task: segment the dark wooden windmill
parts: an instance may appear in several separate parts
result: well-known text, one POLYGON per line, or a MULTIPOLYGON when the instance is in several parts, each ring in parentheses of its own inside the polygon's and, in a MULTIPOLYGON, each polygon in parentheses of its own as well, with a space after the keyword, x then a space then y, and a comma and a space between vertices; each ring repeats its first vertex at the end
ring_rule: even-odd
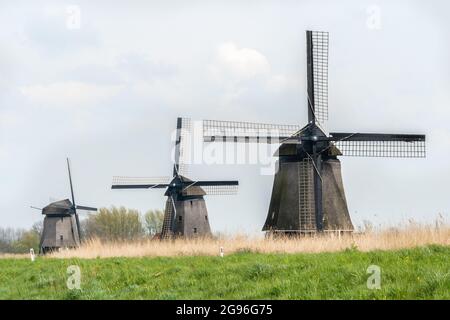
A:
POLYGON ((211 234, 207 208, 204 198, 205 195, 231 195, 237 193, 238 181, 226 181, 222 180, 218 181, 192 180, 186 177, 188 166, 188 162, 187 158, 190 139, 192 134, 191 129, 190 119, 178 118, 177 123, 175 146, 175 160, 172 177, 159 177, 155 178, 137 177, 114 177, 113 182, 112 189, 148 189, 165 188, 167 198, 162 229, 159 237, 163 239, 175 236, 190 237, 203 237, 211 234))
POLYGON ((76 205, 74 195, 69 159, 67 159, 67 163, 72 201, 66 199, 54 202, 51 203, 42 209, 42 214, 45 215, 40 243, 40 253, 44 254, 53 251, 63 248, 74 248, 79 246, 81 242, 80 224, 77 210, 97 211, 96 208, 84 206, 76 205))
POLYGON ((338 156, 382 157, 425 157, 425 135, 407 134, 342 133, 332 132, 327 134, 322 125, 328 118, 328 32, 306 31, 307 53, 307 92, 308 124, 303 127, 295 125, 281 125, 241 122, 207 120, 203 121, 204 142, 238 142, 277 143, 281 144, 276 154, 278 158, 278 170, 275 176, 269 209, 263 231, 280 232, 286 234, 299 234, 321 231, 352 231, 353 227, 348 210, 341 174, 341 165, 338 156))

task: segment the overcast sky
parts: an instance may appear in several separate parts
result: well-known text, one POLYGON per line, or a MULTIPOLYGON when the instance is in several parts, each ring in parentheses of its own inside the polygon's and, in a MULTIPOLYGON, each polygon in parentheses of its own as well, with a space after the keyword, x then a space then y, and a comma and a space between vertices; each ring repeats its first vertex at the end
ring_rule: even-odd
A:
MULTIPOLYGON (((65 161, 66 156, 71 158, 76 199, 79 204, 93 206, 123 205, 141 210, 164 208, 163 190, 110 190, 113 175, 146 176, 171 175, 171 137, 178 115, 196 120, 216 119, 287 124, 306 124, 306 78, 305 29, 330 31, 329 86, 329 129, 333 131, 356 132, 419 133, 427 134, 427 159, 341 158, 344 183, 351 217, 356 226, 368 219, 376 224, 389 225, 412 219, 431 223, 440 213, 448 218, 450 207, 449 183, 450 179, 450 46, 450 6, 447 1, 311 1, 245 1, 189 1, 189 6, 183 1, 122 1, 120 5, 107 1, 10 1, 0 0, 0 226, 28 227, 43 217, 30 206, 43 207, 50 201, 70 197, 65 161)), ((215 179, 239 179, 240 187, 238 196, 208 196, 207 201, 213 231, 258 233, 263 226, 269 205, 273 176, 261 174, 260 165, 203 165, 193 165, 192 178, 215 179)))

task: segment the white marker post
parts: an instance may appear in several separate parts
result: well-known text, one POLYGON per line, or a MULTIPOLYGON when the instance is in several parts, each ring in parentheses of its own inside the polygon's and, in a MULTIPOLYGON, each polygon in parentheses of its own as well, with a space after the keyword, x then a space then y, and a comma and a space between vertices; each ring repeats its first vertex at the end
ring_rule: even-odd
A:
POLYGON ((35 260, 35 255, 34 250, 32 247, 30 250, 30 258, 33 263, 35 260))
POLYGON ((220 257, 224 258, 223 257, 224 255, 224 251, 223 247, 220 247, 220 257))

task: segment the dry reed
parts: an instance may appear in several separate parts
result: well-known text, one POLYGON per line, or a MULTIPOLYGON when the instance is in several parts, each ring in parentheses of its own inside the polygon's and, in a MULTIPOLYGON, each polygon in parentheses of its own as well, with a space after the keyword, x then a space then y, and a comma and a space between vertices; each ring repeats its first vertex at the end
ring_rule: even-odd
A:
POLYGON ((450 246, 450 226, 445 225, 435 226, 427 226, 411 223, 407 226, 399 228, 391 228, 383 230, 349 234, 340 236, 329 234, 313 237, 289 238, 269 238, 242 236, 225 236, 216 238, 196 239, 180 239, 168 241, 148 240, 129 242, 103 242, 97 239, 86 241, 80 248, 72 250, 65 250, 52 254, 51 257, 64 258, 77 258, 136 257, 205 255, 210 256, 219 255, 220 247, 223 247, 225 254, 240 252, 281 253, 311 253, 340 251, 350 248, 356 248, 361 251, 382 250, 392 250, 415 247, 433 244, 450 246))
POLYGON ((20 254, 4 253, 0 253, 0 259, 15 259, 30 258, 30 254, 20 254))

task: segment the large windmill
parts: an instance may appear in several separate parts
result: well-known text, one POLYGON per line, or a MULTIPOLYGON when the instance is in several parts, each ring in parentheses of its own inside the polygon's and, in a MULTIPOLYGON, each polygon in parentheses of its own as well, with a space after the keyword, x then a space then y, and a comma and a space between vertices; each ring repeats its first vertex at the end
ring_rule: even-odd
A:
POLYGON ((278 158, 278 171, 275 175, 270 205, 263 231, 280 232, 286 234, 301 234, 320 231, 352 231, 353 227, 348 210, 342 179, 340 162, 337 156, 386 157, 425 157, 425 135, 410 134, 339 133, 335 132, 325 133, 324 124, 328 117, 328 32, 306 31, 307 49, 307 92, 308 124, 303 127, 295 125, 281 125, 241 122, 207 120, 203 121, 204 142, 228 142, 281 143, 276 154, 278 158))
POLYGON ((67 164, 72 201, 66 199, 54 202, 51 203, 42 209, 42 214, 45 215, 40 243, 40 253, 44 254, 48 252, 58 250, 61 248, 74 248, 79 246, 81 242, 81 237, 80 224, 77 210, 96 211, 98 210, 96 208, 84 206, 76 205, 74 195, 69 159, 67 159, 67 164))
POLYGON ((218 181, 192 180, 186 177, 188 169, 188 159, 187 158, 190 139, 192 134, 191 129, 190 119, 182 118, 177 118, 177 124, 175 146, 175 160, 172 177, 158 177, 154 178, 138 177, 113 177, 112 189, 147 189, 166 188, 165 196, 167 196, 163 224, 160 236, 161 239, 177 236, 192 237, 201 237, 210 235, 211 232, 206 204, 204 198, 205 195, 231 195, 237 193, 238 181, 228 181, 222 180, 218 181))

